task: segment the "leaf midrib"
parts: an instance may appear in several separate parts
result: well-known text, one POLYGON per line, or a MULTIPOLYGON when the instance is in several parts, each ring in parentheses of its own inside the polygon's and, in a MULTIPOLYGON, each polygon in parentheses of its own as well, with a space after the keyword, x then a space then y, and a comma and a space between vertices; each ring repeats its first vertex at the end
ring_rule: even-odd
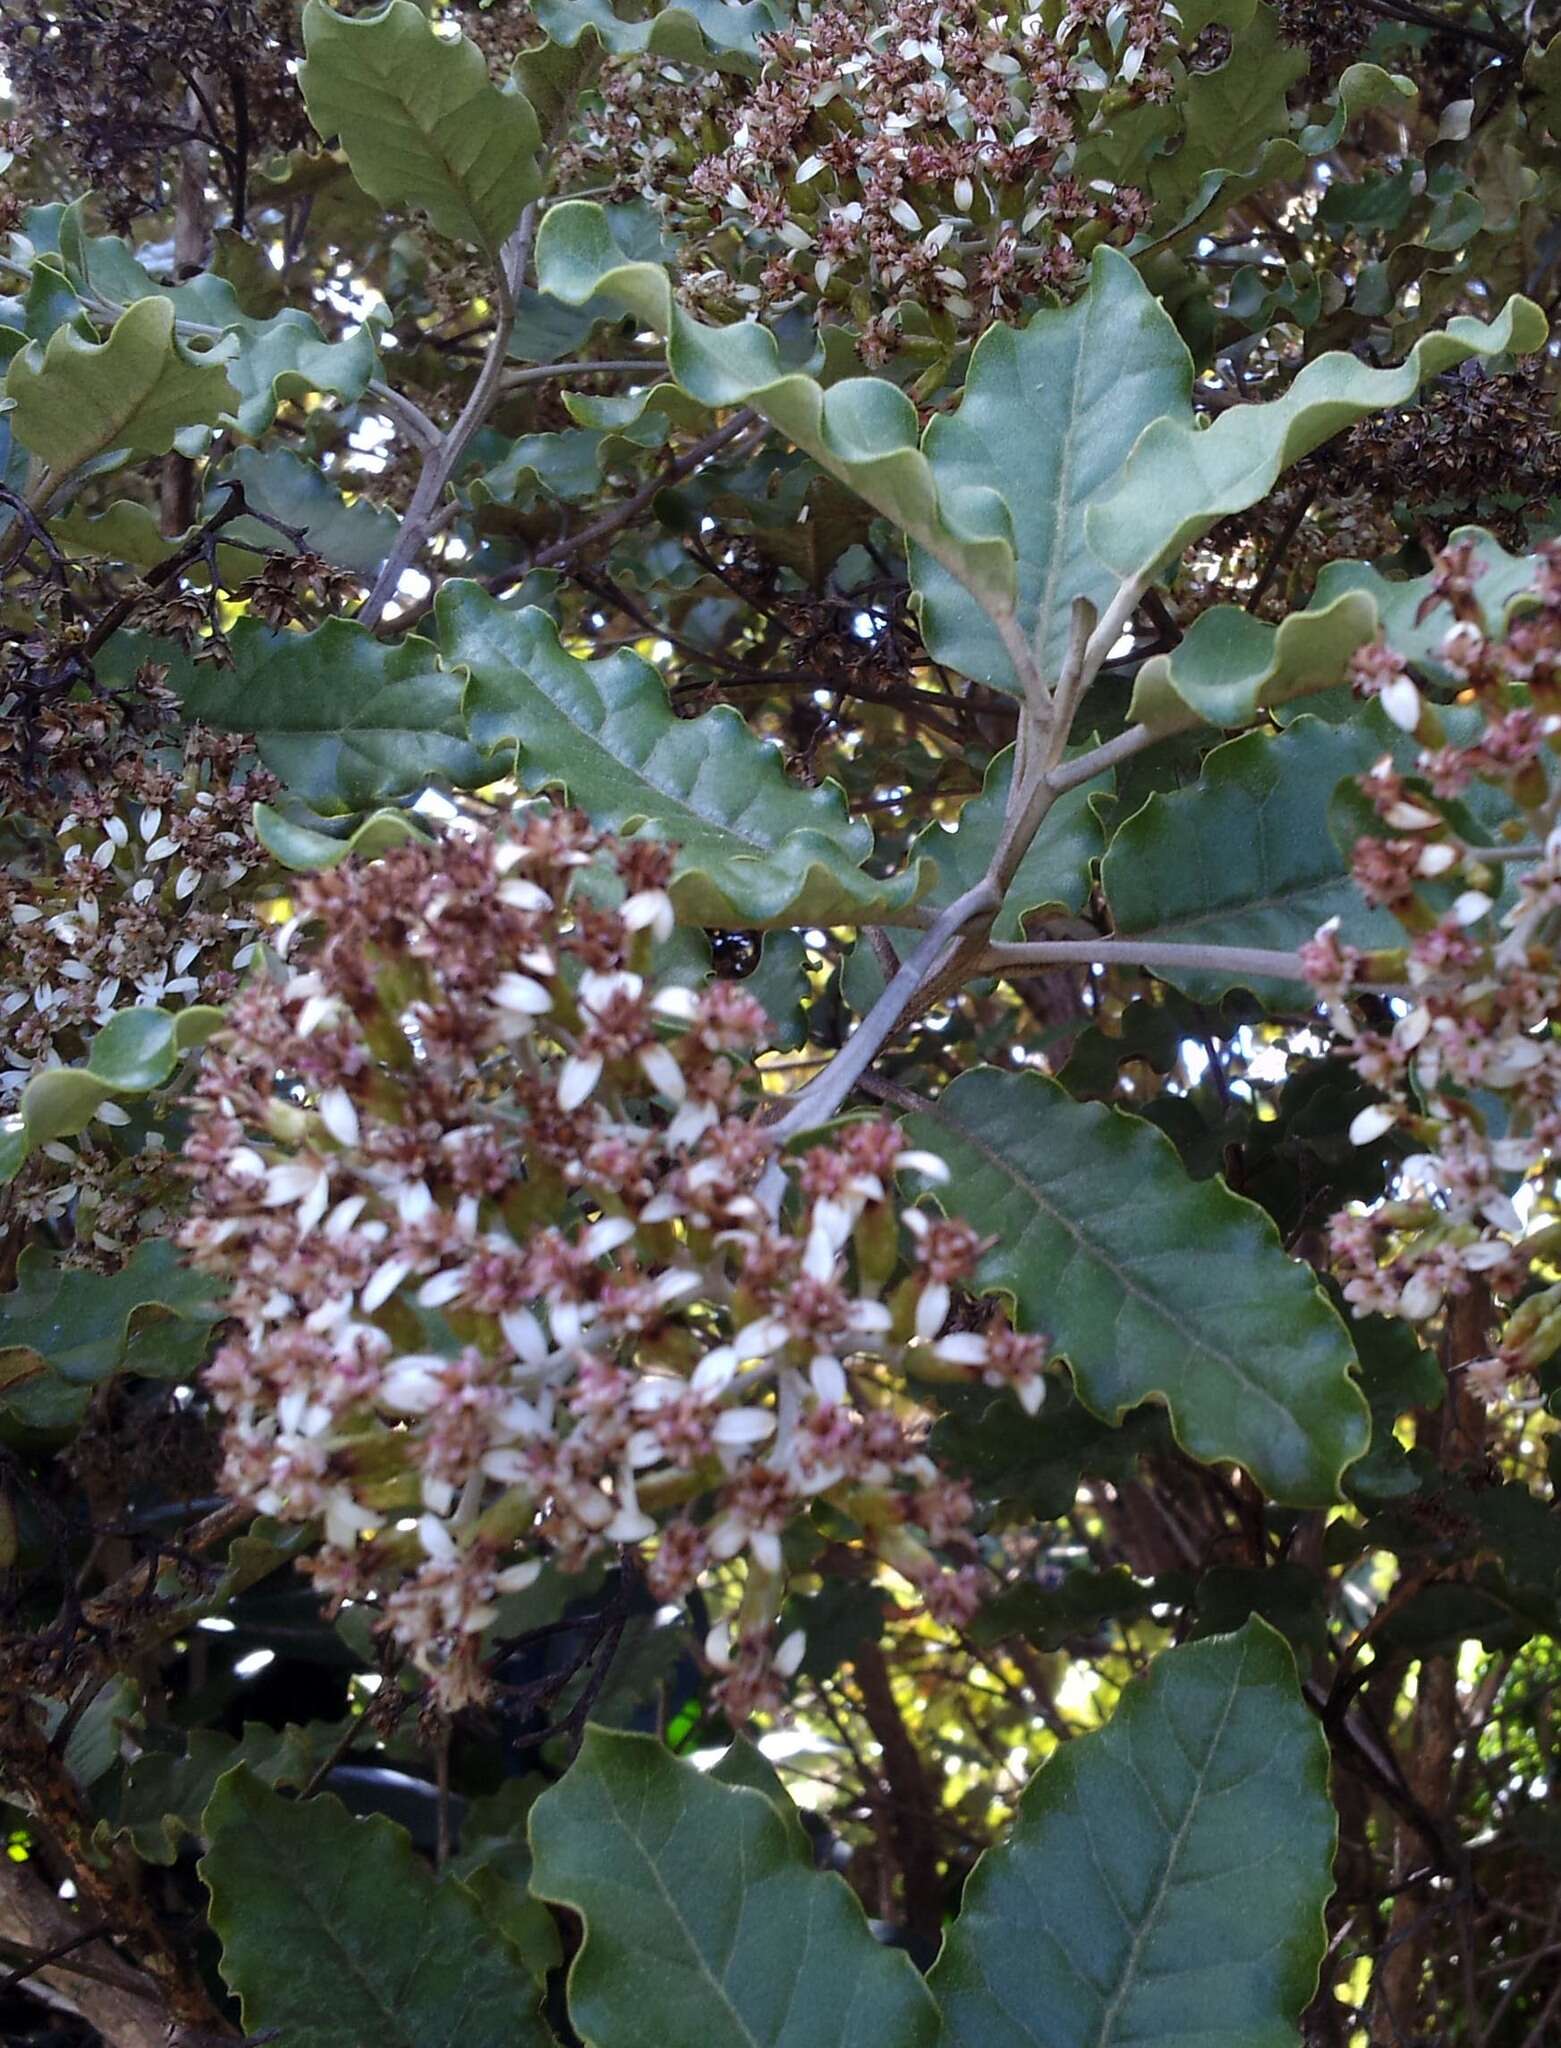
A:
POLYGON ((1238 1383, 1268 1404, 1292 1430, 1300 1429, 1295 1417, 1283 1402, 1260 1382, 1252 1379, 1229 1353, 1215 1350, 1162 1301, 1136 1281, 1114 1256, 1109 1256, 1066 1213, 1046 1199, 1040 1185, 1017 1171, 1011 1163, 968 1126, 950 1117, 938 1102, 924 1112, 968 1144, 1072 1239, 1080 1251, 1110 1272, 1123 1291, 1176 1333, 1192 1350, 1227 1368, 1238 1383))
MULTIPOLYGON (((1092 2048, 1111 2048, 1116 2023, 1133 1989, 1143 1950, 1155 1927, 1170 1892, 1176 1866, 1201 1805, 1204 1787, 1235 1705, 1246 1658, 1231 1681, 1216 1729, 1196 1772, 1193 1791, 1176 1828, 1151 1897, 1131 1937, 1128 1956, 1114 1992, 1104 2008, 1092 2048)), ((1131 1759, 1133 1729, 1127 1729, 1127 1750, 1131 1759)), ((1130 1766, 1147 1788, 1135 1761, 1130 1766)))

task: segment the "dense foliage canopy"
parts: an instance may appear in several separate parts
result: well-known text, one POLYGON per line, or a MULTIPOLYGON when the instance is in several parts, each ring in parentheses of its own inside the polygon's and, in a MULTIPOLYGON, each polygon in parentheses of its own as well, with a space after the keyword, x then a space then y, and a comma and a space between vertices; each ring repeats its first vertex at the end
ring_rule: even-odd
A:
POLYGON ((108 2048, 502 2048, 1540 2048, 1561 2038, 1561 1519, 1561 445, 1549 312, 1561 299, 1561 11, 1530 0, 304 0, 7 0, 0 21, 0 1494, 0 2036, 108 2048))

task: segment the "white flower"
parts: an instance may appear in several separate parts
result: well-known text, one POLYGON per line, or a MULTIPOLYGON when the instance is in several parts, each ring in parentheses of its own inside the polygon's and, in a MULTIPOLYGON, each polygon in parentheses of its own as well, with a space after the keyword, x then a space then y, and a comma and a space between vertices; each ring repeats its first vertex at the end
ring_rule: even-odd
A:
POLYGON ((491 1000, 498 1008, 517 1015, 529 1017, 545 1015, 553 1008, 552 995, 543 984, 528 975, 507 971, 498 975, 491 992, 491 1000))
POLYGON ((933 1356, 946 1363, 965 1366, 983 1365, 987 1359, 987 1340, 978 1332, 958 1332, 939 1339, 931 1347, 933 1356))
POLYGON ((675 925, 675 914, 670 896, 663 889, 648 889, 635 892, 627 897, 620 910, 620 917, 626 929, 633 931, 649 928, 657 941, 664 942, 670 937, 675 925))
POLYGON ((337 1086, 323 1090, 318 1103, 319 1113, 327 1131, 336 1142, 345 1148, 356 1147, 360 1138, 360 1125, 357 1110, 350 1096, 344 1088, 337 1086))
POLYGON ((412 1269, 410 1261, 393 1255, 378 1266, 363 1287, 360 1297, 360 1307, 365 1314, 373 1313, 391 1297, 408 1277, 412 1269))
POLYGON ((918 1301, 915 1320, 916 1335, 924 1341, 930 1342, 937 1337, 947 1317, 951 1301, 951 1290, 947 1284, 934 1282, 924 1287, 918 1301))
POLYGON ((1391 1108, 1384 1104, 1373 1104, 1359 1112, 1352 1121, 1348 1135, 1352 1145, 1363 1146, 1373 1143, 1394 1127, 1397 1118, 1391 1108))
POLYGON ((604 1064, 600 1055, 584 1055, 574 1054, 566 1059, 560 1071, 557 1092, 558 1108, 567 1113, 579 1108, 591 1095, 600 1080, 604 1064))
POLYGON ((638 1063, 653 1087, 674 1104, 682 1104, 686 1094, 686 1085, 681 1067, 670 1050, 657 1041, 641 1047, 637 1055, 638 1063))
POLYGON ((774 1433, 776 1425, 775 1415, 767 1410, 740 1407, 722 1411, 711 1431, 712 1441, 719 1446, 730 1449, 743 1448, 765 1440, 774 1433))
POLYGON ((1407 733, 1413 733, 1419 725, 1422 713, 1422 702, 1418 688, 1408 675, 1399 675, 1383 687, 1380 697, 1384 712, 1395 725, 1407 733))
POLYGON ((580 1240, 580 1249, 587 1258, 595 1258, 607 1255, 632 1239, 635 1234, 635 1225, 630 1219, 623 1217, 605 1217, 587 1228, 580 1240))
POLYGON ((539 1559, 532 1559, 509 1566, 495 1573, 493 1584, 496 1592, 505 1595, 519 1594, 529 1589, 537 1580, 543 1569, 543 1562, 539 1559))

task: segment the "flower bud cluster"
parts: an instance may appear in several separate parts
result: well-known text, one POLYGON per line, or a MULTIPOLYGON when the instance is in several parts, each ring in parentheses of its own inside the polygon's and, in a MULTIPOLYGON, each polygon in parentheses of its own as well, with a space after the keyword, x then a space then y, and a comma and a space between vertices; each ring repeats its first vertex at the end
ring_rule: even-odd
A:
MULTIPOLYGON (((277 783, 246 756, 243 742, 199 727, 177 731, 175 706, 151 679, 115 699, 65 699, 17 730, 0 763, 4 855, 0 884, 0 1115, 10 1114, 29 1080, 48 1068, 81 1062, 98 1030, 120 1009, 149 1004, 173 1009, 227 1000, 255 952, 263 930, 244 888, 269 863, 250 822, 253 803, 276 794, 277 783)), ((31 1155, 12 1191, 18 1215, 35 1221, 74 1218, 76 1250, 84 1258, 112 1255, 167 1221, 151 1190, 156 1178, 158 1133, 132 1161, 115 1134, 133 1121, 126 1109, 110 1099, 81 1140, 54 1140, 31 1155)))
POLYGON ((1428 700, 1406 662, 1380 642, 1356 654, 1353 680, 1416 745, 1407 774, 1387 755, 1360 781, 1378 825, 1356 844, 1352 868, 1361 893, 1404 926, 1403 950, 1365 958, 1326 926, 1302 953, 1306 972, 1346 1039, 1353 1068, 1381 1098, 1356 1116, 1350 1135, 1360 1145, 1396 1138, 1402 1153, 1389 1199, 1340 1211, 1330 1223, 1331 1248, 1347 1297, 1359 1313, 1390 1313, 1423 1325, 1472 1289, 1488 1295, 1504 1325, 1492 1353, 1470 1371, 1492 1393, 1539 1367, 1561 1339, 1553 1304, 1529 1293, 1536 1262, 1554 1258, 1551 1233, 1527 1228, 1524 1206, 1555 1201, 1561 1138, 1561 822, 1556 766, 1561 747, 1561 545, 1550 543, 1534 558, 1534 589, 1502 631, 1484 616, 1476 589, 1483 569, 1473 542, 1460 541, 1440 555, 1421 619, 1445 605, 1454 617, 1436 658, 1460 687, 1460 702, 1441 710, 1428 700), (1366 1023, 1348 999, 1365 982, 1404 990, 1366 1023))
POLYGON ((678 1601, 709 1573, 741 1560, 742 1603, 706 1645, 727 1708, 738 1716, 774 1700, 802 1645, 776 1642, 789 1535, 821 1500, 854 1525, 865 1548, 911 1580, 934 1615, 968 1619, 977 1594, 967 1492, 926 1456, 927 1416, 906 1378, 1011 1384, 1032 1412, 1043 1393, 1047 1345, 1001 1324, 944 1334, 956 1289, 971 1278, 984 1246, 960 1222, 897 1207, 896 1173, 943 1174, 886 1123, 852 1123, 797 1160, 778 1160, 761 1124, 752 1052, 766 1017, 740 985, 718 981, 697 992, 657 977, 656 948, 672 932, 671 853, 656 842, 607 840, 569 811, 534 810, 335 870, 300 886, 286 979, 255 981, 234 1005, 201 1077, 187 1156, 196 1186, 184 1248, 227 1284, 233 1327, 206 1376, 225 1428, 226 1487, 271 1515, 320 1522, 324 1540, 307 1568, 330 1597, 372 1600, 447 1709, 482 1698, 498 1605, 552 1563, 566 1570, 632 1545, 658 1598, 678 1601))
POLYGON ((792 25, 766 39, 763 76, 744 98, 725 80, 699 88, 675 68, 640 59, 603 77, 602 104, 579 165, 597 179, 605 166, 660 206, 684 243, 683 296, 709 313, 768 314, 820 301, 841 309, 862 333, 862 354, 881 363, 911 334, 933 349, 925 315, 949 338, 1016 315, 1037 292, 1067 292, 1082 282, 1087 251, 1102 240, 1128 241, 1150 218, 1143 193, 1076 167, 1094 104, 1109 90, 1132 104, 1171 98, 1178 73, 1173 15, 1154 0, 1124 6, 1076 0, 1049 31, 1038 13, 1017 14, 973 0, 840 0, 840 4, 800 9, 792 25))

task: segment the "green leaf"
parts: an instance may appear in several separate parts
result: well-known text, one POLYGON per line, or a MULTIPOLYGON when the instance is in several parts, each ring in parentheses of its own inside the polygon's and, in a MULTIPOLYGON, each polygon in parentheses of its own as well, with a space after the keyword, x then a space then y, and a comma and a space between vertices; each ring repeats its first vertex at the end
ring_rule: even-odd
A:
POLYGON ((1175 152, 1156 154, 1149 162, 1149 188, 1157 204, 1180 214, 1194 201, 1204 176, 1259 160, 1267 144, 1285 137, 1288 125, 1287 90, 1307 68, 1305 53, 1283 37, 1273 9, 1260 5, 1232 39, 1229 57, 1211 70, 1194 72, 1187 80, 1177 102, 1185 131, 1175 152))
POLYGON ((429 838, 410 813, 392 809, 376 810, 345 837, 319 828, 329 821, 307 822, 290 812, 257 802, 252 815, 257 838, 281 865, 295 871, 312 872, 334 867, 352 855, 370 859, 394 846, 410 842, 427 842, 429 838))
MULTIPOLYGON (((1369 769, 1386 749, 1377 721, 1336 726, 1303 716, 1281 733, 1253 732, 1215 748, 1206 758, 1196 785, 1155 795, 1117 831, 1102 865, 1102 883, 1117 931, 1124 935, 1152 933, 1174 943, 1292 949, 1305 943, 1328 918, 1341 919, 1343 941, 1367 949, 1400 943, 1403 929, 1388 912, 1368 906, 1353 883, 1348 862, 1329 831, 1329 804, 1339 782, 1369 769)), ((1155 972, 1197 999, 1217 998, 1236 986, 1282 1001, 1304 986, 1300 976, 1283 981, 1227 969, 1165 968, 1155 972)))
POLYGON ((507 1779, 496 1793, 469 1801, 460 1825, 460 1850, 448 1867, 460 1878, 536 1980, 544 1984, 549 1971, 562 1966, 563 1956, 557 1922, 546 1905, 530 1893, 531 1856, 527 1832, 528 1813, 547 1780, 531 1777, 507 1779))
POLYGON ((569 305, 582 305, 598 294, 624 306, 668 342, 668 365, 675 381, 704 406, 750 406, 817 462, 900 528, 988 607, 1007 612, 1014 602, 1015 570, 1007 507, 989 480, 959 490, 941 504, 934 471, 918 445, 916 411, 907 396, 886 380, 852 376, 826 390, 810 375, 784 369, 775 335, 754 321, 717 329, 695 320, 674 302, 666 272, 659 265, 625 260, 600 206, 575 200, 552 208, 544 218, 537 238, 536 265, 540 288, 569 305))
POLYGON ((180 696, 186 716, 221 730, 253 734, 261 759, 303 800, 325 816, 355 812, 422 789, 441 777, 457 787, 475 787, 485 779, 486 764, 466 739, 460 712, 461 679, 441 668, 431 643, 413 634, 389 645, 352 621, 336 618, 309 632, 276 632, 249 618, 238 621, 230 635, 231 669, 193 664, 174 668, 168 681, 180 696))
POLYGON ((857 1901, 837 1875, 811 1870, 804 1850, 763 1793, 715 1782, 650 1738, 589 1728, 575 1763, 533 1810, 534 1890, 580 1914, 586 1931, 568 1983, 572 2021, 593 2048, 662 2048, 696 2041, 700 2048, 932 2048, 936 2011, 907 1957, 875 1944, 857 1901))
POLYGON ((75 284, 93 300, 114 310, 152 297, 169 306, 185 333, 223 341, 225 368, 238 397, 229 416, 244 434, 256 437, 273 422, 279 401, 319 391, 350 400, 360 399, 378 368, 374 315, 340 341, 327 341, 316 321, 302 309, 290 308, 265 319, 249 315, 229 279, 208 271, 175 285, 164 285, 145 268, 123 238, 87 235, 77 207, 37 210, 52 215, 62 260, 75 284))
POLYGON ((766 1799, 782 1821, 797 1850, 811 1859, 811 1848, 797 1808, 774 1767, 753 1741, 739 1735, 711 1768, 709 1776, 719 1784, 749 1788, 766 1799))
POLYGON ((441 38, 414 0, 392 0, 376 13, 347 18, 319 0, 308 0, 302 20, 307 57, 298 74, 310 120, 323 139, 339 138, 357 183, 385 205, 423 211, 440 233, 476 243, 494 257, 542 186, 536 160, 541 140, 534 111, 520 92, 505 92, 490 82, 482 53, 467 37, 441 38))
POLYGON ((85 1066, 49 1068, 34 1076, 23 1088, 15 1114, 0 1126, 0 1186, 12 1178, 35 1146, 82 1133, 106 1101, 119 1094, 144 1094, 163 1086, 174 1074, 180 1053, 202 1042, 215 1027, 218 1013, 205 1006, 173 1013, 152 1005, 117 1012, 93 1039, 85 1066))
MULTIPOLYGON (((400 521, 393 511, 361 497, 348 501, 316 466, 281 448, 236 450, 225 464, 216 489, 210 491, 211 503, 221 505, 220 482, 233 478, 242 484, 248 505, 302 532, 305 547, 369 579, 376 574, 394 544, 400 521)), ((223 538, 274 548, 281 537, 258 521, 241 517, 224 529, 223 538)), ((253 575, 260 565, 254 555, 234 558, 239 576, 253 575)))
POLYGON ((1022 1794, 1010 1839, 985 1853, 967 1884, 960 1913, 929 1980, 944 2016, 939 2048, 1098 2048, 1131 2042, 1143 2048, 1294 2048, 1300 2015, 1313 1991, 1326 1940, 1323 1918, 1336 1835, 1324 1736, 1300 1698, 1292 1653, 1271 1627, 1255 1619, 1240 1632, 1171 1649, 1127 1688, 1108 1726, 1060 1747, 1022 1794))
POLYGON ((109 1018, 91 1043, 87 1071, 115 1092, 145 1092, 161 1086, 173 1075, 177 1062, 174 1015, 159 1008, 146 1006, 121 1011, 109 1018))
POLYGON ((1146 1398, 1164 1401, 1178 1442, 1197 1459, 1242 1463, 1277 1502, 1319 1506, 1337 1500, 1343 1471, 1368 1445, 1367 1410, 1350 1372, 1355 1359, 1346 1328, 1303 1267, 1284 1255, 1271 1219, 1217 1181, 1189 1181, 1170 1141, 1151 1126, 1114 1108, 1074 1101, 1050 1078, 986 1068, 960 1076, 928 1113, 907 1119, 915 1143, 939 1154, 949 1165, 948 1207, 996 1242, 980 1267, 980 1284, 1012 1296, 1022 1326, 1049 1332, 1088 1406, 1112 1422, 1146 1398))
POLYGON ((542 29, 553 42, 571 48, 588 32, 614 57, 647 53, 677 64, 711 65, 719 69, 754 73, 759 69, 758 38, 786 27, 787 13, 767 0, 676 0, 638 21, 621 20, 606 0, 538 0, 533 10, 542 29))
MULTIPOLYGON (((1156 418, 1188 406, 1194 366, 1176 327, 1127 258, 1105 246, 1094 253, 1088 289, 1067 308, 1044 307, 1022 328, 992 325, 975 347, 958 411, 934 418, 924 439, 926 455, 943 502, 996 485, 1008 503, 1018 564, 1018 617, 1049 678, 1058 674, 1065 653, 1073 598, 1087 597, 1103 610, 1118 581, 1087 548, 1084 531, 1086 508, 1113 485, 1139 434, 1156 418)), ((926 646, 935 660, 991 686, 1016 690, 1012 666, 990 621, 949 572, 912 546, 911 569, 926 646)))
POLYGON ((35 1145, 81 1133, 112 1092, 107 1084, 82 1069, 61 1067, 44 1070, 25 1085, 19 1102, 20 1120, 29 1150, 35 1145))
POLYGON ((1375 636, 1380 615, 1368 592, 1344 589, 1325 599, 1320 579, 1317 592, 1305 608, 1290 614, 1275 628, 1238 606, 1217 605, 1200 614, 1174 651, 1148 658, 1137 673, 1128 722, 1141 722, 1164 735, 1205 723, 1228 728, 1250 724, 1261 712, 1338 685, 1346 677, 1350 656, 1375 636))
POLYGON ((210 1922, 223 1943, 222 1976, 239 1999, 247 2033, 275 2026, 292 2048, 542 2048, 551 2038, 537 2013, 537 1988, 456 1877, 436 1879, 414 1852, 406 1832, 380 1816, 354 1820, 333 1796, 289 1802, 241 1764, 220 1780, 200 1826, 210 1846, 199 1867, 210 1894, 210 1922))
MULTIPOLYGON (((1165 735, 1202 723, 1232 727, 1343 683, 1354 650, 1380 636, 1439 681, 1448 679, 1437 658, 1452 615, 1439 603, 1420 621, 1415 615, 1431 591, 1435 573, 1395 582, 1367 563, 1338 561, 1324 565, 1309 603, 1273 627, 1235 606, 1213 606, 1199 615, 1175 650, 1148 659, 1138 671, 1129 717, 1165 735)), ((1451 536, 1452 543, 1471 542, 1480 573, 1476 589, 1490 628, 1498 632, 1517 602, 1536 585, 1540 566, 1534 557, 1510 555, 1484 528, 1463 526, 1451 536)))
POLYGON ((237 401, 224 359, 195 355, 176 337, 173 307, 164 299, 149 297, 127 308, 103 343, 88 342, 68 326, 57 329, 45 348, 34 343, 12 358, 4 388, 14 405, 9 422, 18 439, 60 477, 111 451, 156 456, 170 451, 180 430, 195 425, 214 425, 237 401))
MULTIPOLYGON (((0 1297, 0 1412, 39 1428, 63 1426, 83 1413, 90 1391, 121 1370, 148 1371, 147 1341, 155 1326, 169 1320, 194 1326, 187 1334, 201 1341, 216 1316, 216 1283, 184 1266, 168 1238, 145 1239, 116 1273, 102 1274, 61 1265, 40 1246, 27 1247, 19 1259, 16 1288, 0 1297)), ((175 1354, 181 1370, 187 1362, 187 1345, 175 1354)))
POLYGON ((1221 519, 1265 497, 1284 469, 1362 417, 1410 401, 1423 382, 1469 358, 1528 353, 1543 346, 1549 330, 1544 314, 1526 298, 1514 297, 1490 325, 1463 316, 1417 341, 1405 364, 1377 370, 1342 352, 1318 357, 1303 368, 1282 397, 1267 404, 1234 406, 1201 431, 1189 405, 1147 427, 1134 447, 1114 492, 1090 508, 1087 520, 1089 546, 1124 579, 1145 578, 1221 519))
POLYGON ((221 1778, 241 1762, 267 1786, 303 1787, 338 1744, 343 1727, 324 1723, 289 1724, 278 1730, 260 1723, 247 1723, 240 1739, 208 1728, 191 1728, 184 1751, 144 1748, 126 1768, 111 1822, 101 1823, 101 1834, 127 1836, 142 1860, 165 1866, 174 1864, 186 1839, 200 1838, 203 1815, 221 1778))
POLYGON ((535 607, 511 612, 468 581, 442 588, 435 608, 445 658, 469 672, 464 708, 469 735, 483 754, 512 751, 516 778, 529 793, 560 786, 595 822, 628 832, 647 824, 680 848, 672 893, 682 918, 715 927, 868 922, 892 915, 915 901, 934 880, 926 864, 886 882, 864 873, 861 864, 872 849, 871 831, 849 819, 837 786, 806 789, 787 780, 778 750, 755 737, 737 712, 723 705, 689 720, 674 716, 656 670, 626 649, 589 663, 564 650, 552 619, 535 607))

